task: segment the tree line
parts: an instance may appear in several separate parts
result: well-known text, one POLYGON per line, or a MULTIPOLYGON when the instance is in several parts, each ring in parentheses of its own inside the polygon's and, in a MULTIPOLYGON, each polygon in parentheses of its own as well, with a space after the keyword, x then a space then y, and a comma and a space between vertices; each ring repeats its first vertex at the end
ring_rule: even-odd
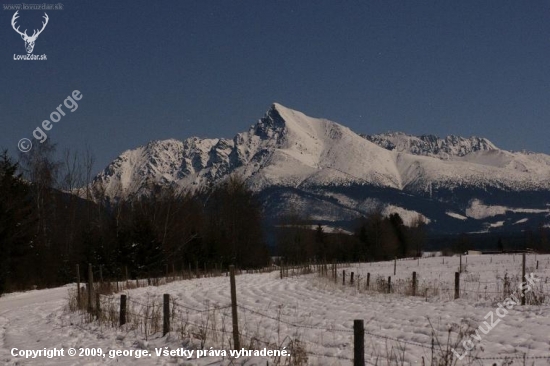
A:
POLYGON ((410 226, 406 226, 399 214, 395 213, 386 218, 379 209, 375 209, 371 213, 356 220, 354 233, 350 233, 339 230, 328 232, 320 224, 312 231, 311 221, 296 214, 290 214, 282 218, 277 227, 277 246, 280 256, 285 260, 292 263, 302 263, 312 260, 325 262, 336 261, 373 261, 416 256, 420 254, 424 244, 426 234, 425 223, 422 217, 418 216, 410 226))
POLYGON ((100 268, 105 279, 123 279, 127 272, 131 278, 162 275, 173 268, 180 270, 191 267, 226 268, 232 264, 244 269, 270 265, 272 256, 283 258, 288 263, 302 263, 312 261, 369 261, 416 255, 421 249, 424 238, 424 222, 419 218, 412 227, 406 227, 397 213, 385 218, 378 210, 357 220, 355 232, 329 232, 319 225, 315 228, 308 219, 292 213, 282 216, 278 223, 268 228, 259 199, 238 176, 232 176, 213 187, 191 192, 158 185, 148 187, 147 194, 114 200, 91 184, 94 159, 90 152, 74 153, 67 150, 58 155, 55 146, 47 141, 15 160, 5 149, 0 156, 0 262, 0 293, 4 292, 61 285, 75 280, 75 263, 84 268, 90 263, 100 268))
POLYGON ((126 268, 132 277, 158 276, 166 273, 166 268, 187 268, 191 265, 225 268, 232 263, 243 269, 269 265, 270 255, 264 236, 261 207, 255 196, 238 177, 232 177, 211 189, 194 192, 179 192, 169 187, 151 187, 150 194, 114 202, 89 184, 91 176, 92 155, 64 152, 61 159, 56 159, 55 146, 45 142, 16 161, 5 149, 0 156, 0 254, 0 293, 10 291, 61 285, 75 280, 75 264, 80 264, 83 269, 90 262, 97 268, 101 265, 104 278, 123 278, 126 268))

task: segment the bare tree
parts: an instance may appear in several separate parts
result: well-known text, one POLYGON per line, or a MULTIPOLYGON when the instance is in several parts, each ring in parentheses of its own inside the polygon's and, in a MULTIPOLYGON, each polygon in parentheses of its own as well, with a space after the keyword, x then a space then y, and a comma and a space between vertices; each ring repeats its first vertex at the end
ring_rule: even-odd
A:
POLYGON ((50 245, 50 237, 51 227, 50 223, 54 219, 55 213, 51 209, 52 206, 51 201, 51 190, 57 187, 58 181, 58 176, 61 163, 55 159, 56 145, 46 140, 44 143, 38 144, 32 150, 27 153, 21 153, 20 158, 23 175, 31 184, 32 195, 35 205, 35 211, 37 215, 37 229, 36 233, 37 237, 46 247, 50 245))

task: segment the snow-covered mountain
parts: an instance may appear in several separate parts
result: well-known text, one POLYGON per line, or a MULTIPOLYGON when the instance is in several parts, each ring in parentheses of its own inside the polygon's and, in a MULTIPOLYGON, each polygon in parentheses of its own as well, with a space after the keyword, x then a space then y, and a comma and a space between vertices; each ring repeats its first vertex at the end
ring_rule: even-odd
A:
POLYGON ((380 146, 389 150, 395 150, 399 152, 405 152, 416 155, 420 155, 436 157, 442 159, 450 159, 454 157, 461 157, 473 152, 495 150, 499 149, 495 145, 485 138, 473 137, 467 138, 451 135, 444 138, 440 138, 434 135, 413 136, 400 132, 372 135, 361 135, 368 140, 380 146))
POLYGON ((246 132, 237 134, 233 139, 202 139, 195 137, 180 141, 174 140, 154 141, 144 146, 123 153, 95 178, 93 186, 113 199, 145 194, 158 185, 168 185, 182 190, 215 185, 232 174, 239 174, 254 191, 258 192, 268 216, 273 218, 291 209, 297 209, 317 222, 343 226, 375 208, 382 209, 384 213, 399 212, 407 222, 422 214, 435 231, 457 231, 502 228, 508 225, 492 226, 491 219, 502 221, 503 217, 512 214, 509 220, 525 224, 547 220, 550 206, 550 155, 512 152, 499 149, 487 139, 474 137, 466 138, 451 136, 441 139, 431 135, 417 137, 399 133, 376 135, 359 135, 343 125, 323 119, 314 118, 274 103, 264 116, 246 132), (484 207, 490 207, 482 213, 477 212, 484 207), (492 205, 501 209, 491 211, 492 205))

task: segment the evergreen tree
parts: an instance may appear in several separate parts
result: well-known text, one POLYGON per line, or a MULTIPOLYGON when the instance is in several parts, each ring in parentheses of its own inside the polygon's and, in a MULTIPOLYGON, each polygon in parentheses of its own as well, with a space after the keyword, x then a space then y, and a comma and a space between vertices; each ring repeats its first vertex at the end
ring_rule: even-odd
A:
POLYGON ((393 230, 397 238, 398 242, 398 256, 403 257, 407 256, 409 251, 407 239, 405 234, 406 228, 402 219, 398 213, 394 213, 389 215, 389 220, 393 228, 393 230))
POLYGON ((205 229, 206 245, 210 249, 209 258, 217 260, 223 259, 224 264, 233 264, 243 267, 255 267, 267 265, 269 258, 269 253, 263 236, 261 206, 254 195, 246 186, 241 178, 232 176, 225 182, 214 188, 207 201, 206 221, 207 225, 205 229))
POLYGON ((18 171, 18 164, 12 161, 5 149, 0 156, 0 279, 0 294, 6 291, 21 288, 29 279, 23 270, 25 266, 24 257, 30 249, 31 238, 31 205, 29 201, 29 187, 22 179, 18 171))
POLYGON ((327 250, 325 235, 323 228, 320 224, 318 224, 315 235, 316 253, 316 259, 319 261, 326 260, 327 250))

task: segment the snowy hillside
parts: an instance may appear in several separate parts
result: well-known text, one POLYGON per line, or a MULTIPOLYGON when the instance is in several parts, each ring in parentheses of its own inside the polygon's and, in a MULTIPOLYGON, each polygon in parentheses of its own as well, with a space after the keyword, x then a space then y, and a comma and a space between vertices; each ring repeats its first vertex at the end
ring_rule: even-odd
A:
MULTIPOLYGON (((394 276, 394 261, 357 264, 339 270, 336 284, 331 278, 319 278, 316 274, 279 278, 279 273, 243 274, 236 277, 239 329, 244 347, 276 349, 292 349, 289 341, 296 340, 302 345, 297 350, 307 357, 306 365, 333 366, 349 366, 353 364, 353 319, 363 319, 365 326, 365 358, 369 365, 427 365, 434 358, 442 358, 447 345, 454 348, 453 361, 458 365, 545 365, 550 356, 548 335, 550 330, 548 301, 550 268, 550 255, 527 255, 527 273, 533 272, 538 280, 528 295, 530 300, 541 298, 539 305, 506 304, 506 314, 499 309, 506 298, 519 297, 518 283, 523 281, 521 274, 521 255, 472 255, 461 257, 440 257, 398 261, 394 276), (462 261, 463 268, 460 285, 460 299, 454 299, 454 275, 462 261), (413 270, 418 274, 418 296, 407 293, 413 270), (375 288, 392 275, 392 294, 382 293, 375 288), (342 284, 342 270, 356 275, 355 285, 342 284), (475 346, 470 352, 466 352, 463 340, 471 339, 475 346), (395 349, 404 357, 395 363, 395 349), (431 341, 435 336, 437 347, 432 351, 431 341), (367 273, 371 278, 370 287, 366 287, 367 273), (455 358, 466 354, 467 358, 460 362, 455 358), (491 329, 482 333, 479 329, 491 329)), ((234 358, 213 356, 187 358, 183 355, 156 356, 158 349, 194 351, 205 349, 231 350, 231 318, 229 278, 223 276, 179 281, 156 287, 142 287, 124 291, 128 298, 128 313, 132 320, 124 326, 112 325, 106 320, 90 322, 85 312, 69 312, 67 299, 75 284, 60 288, 9 294, 0 298, 0 363, 7 365, 258 365, 273 364, 273 358, 249 357, 234 358), (147 319, 143 314, 155 314, 152 309, 161 309, 163 294, 170 294, 174 311, 171 332, 164 337, 160 328, 156 331, 146 327, 147 319), (12 354, 13 347, 20 350, 65 349, 65 355, 51 358, 39 357, 26 359, 12 354), (69 347, 98 349, 106 356, 67 356, 69 347), (146 351, 152 356, 142 357, 115 355, 117 351, 146 351)), ((118 319, 120 295, 102 296, 103 308, 112 306, 114 317, 118 319)))
POLYGON ((270 217, 283 213, 291 206, 301 208, 303 214, 320 221, 349 221, 377 207, 385 208, 384 213, 391 213, 388 207, 395 208, 394 212, 410 212, 414 216, 420 213, 436 226, 447 220, 447 226, 469 224, 464 230, 478 230, 488 225, 480 222, 471 226, 480 217, 469 215, 466 211, 472 198, 483 201, 488 205, 509 206, 514 208, 503 213, 521 210, 536 210, 531 213, 547 212, 545 204, 550 202, 550 155, 512 152, 499 149, 487 139, 474 137, 466 138, 451 136, 442 139, 429 135, 416 137, 400 133, 360 136, 343 125, 323 119, 313 118, 275 103, 260 120, 245 132, 237 134, 233 139, 202 139, 195 137, 182 141, 171 140, 155 141, 134 150, 126 151, 95 178, 93 184, 96 190, 113 199, 146 194, 156 186, 171 186, 184 190, 213 186, 233 173, 242 176, 250 187, 264 198, 266 211, 270 217), (459 220, 446 211, 473 218, 475 220, 459 220))

